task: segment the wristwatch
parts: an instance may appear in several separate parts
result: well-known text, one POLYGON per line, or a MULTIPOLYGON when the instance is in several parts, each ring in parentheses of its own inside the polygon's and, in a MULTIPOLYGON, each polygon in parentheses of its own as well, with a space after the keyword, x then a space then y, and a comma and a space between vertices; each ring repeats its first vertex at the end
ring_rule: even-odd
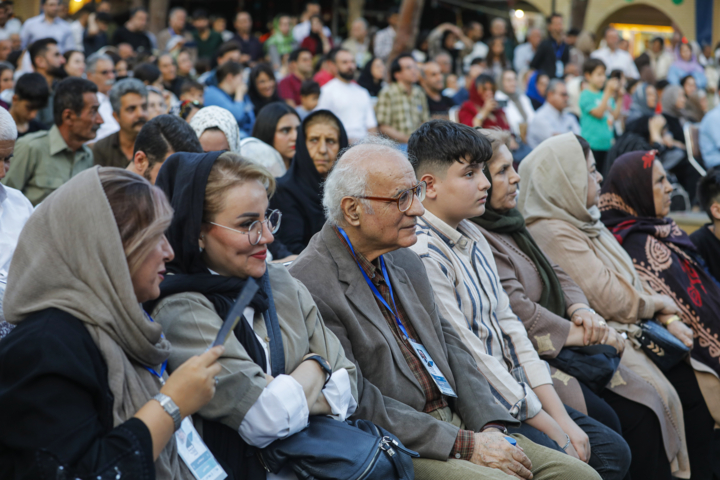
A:
POLYGON ((152 398, 157 401, 158 401, 167 414, 171 417, 174 423, 174 430, 177 431, 180 427, 182 421, 179 408, 170 397, 161 393, 159 393, 152 398))
POLYGON ((316 354, 308 356, 303 361, 311 360, 315 361, 319 364, 321 368, 327 375, 327 376, 323 389, 327 385, 333 373, 332 368, 328 361, 321 356, 316 354))

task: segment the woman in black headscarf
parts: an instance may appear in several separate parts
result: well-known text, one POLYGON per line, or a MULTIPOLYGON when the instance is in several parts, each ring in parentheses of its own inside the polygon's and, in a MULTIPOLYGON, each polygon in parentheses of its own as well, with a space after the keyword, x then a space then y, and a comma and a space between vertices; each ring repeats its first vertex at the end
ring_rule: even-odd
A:
POLYGON ((367 90, 371 97, 377 97, 384 84, 383 78, 385 77, 385 66, 383 61, 378 57, 374 57, 367 62, 362 70, 358 79, 358 84, 367 90))
POLYGON ((271 201, 272 208, 281 209, 285 218, 276 237, 293 253, 300 254, 307 245, 314 234, 320 231, 325 222, 325 217, 322 202, 322 183, 336 161, 339 151, 348 146, 348 138, 341 121, 332 113, 326 110, 319 110, 307 116, 298 132, 296 155, 288 172, 278 180, 278 189, 271 201))
POLYGON ((164 333, 173 346, 168 365, 171 370, 193 354, 205 351, 215 338, 235 299, 252 276, 261 287, 243 313, 243 317, 226 341, 224 354, 218 361, 223 366, 215 399, 199 412, 204 440, 210 450, 235 480, 266 478, 266 473, 253 453, 257 449, 302 430, 308 424, 308 415, 333 414, 343 419, 353 413, 356 405, 356 378, 354 366, 346 358, 338 340, 325 326, 307 289, 292 278, 283 266, 266 263, 267 248, 280 221, 280 212, 268 211, 268 196, 273 194, 275 182, 268 170, 231 152, 212 152, 203 154, 187 153, 174 154, 164 164, 156 183, 168 196, 176 214, 166 234, 177 255, 167 266, 169 274, 160 285, 160 299, 145 306, 163 327, 164 333), (316 354, 327 360, 333 372, 329 379, 316 363, 305 361, 309 354, 316 354))
POLYGON ((277 83, 271 65, 266 63, 258 63, 250 72, 248 84, 248 95, 253 105, 256 118, 261 110, 267 104, 274 102, 282 101, 277 92, 277 83))

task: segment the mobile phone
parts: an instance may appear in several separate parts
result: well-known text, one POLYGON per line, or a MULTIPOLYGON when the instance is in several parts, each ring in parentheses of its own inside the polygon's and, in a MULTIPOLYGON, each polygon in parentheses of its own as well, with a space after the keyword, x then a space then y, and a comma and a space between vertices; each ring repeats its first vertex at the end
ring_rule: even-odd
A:
POLYGON ((499 108, 505 108, 508 104, 508 100, 499 100, 495 101, 497 102, 499 108))
POLYGON ((224 345, 230 334, 241 320, 245 309, 250 303, 255 294, 259 288, 257 281, 253 278, 249 277, 231 309, 210 348, 220 345, 224 345))

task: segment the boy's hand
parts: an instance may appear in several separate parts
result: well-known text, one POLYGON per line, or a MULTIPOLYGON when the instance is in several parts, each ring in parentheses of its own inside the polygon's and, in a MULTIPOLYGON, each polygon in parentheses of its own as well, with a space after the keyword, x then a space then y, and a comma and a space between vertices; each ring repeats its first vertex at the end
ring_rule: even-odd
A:
POLYGON ((609 94, 611 94, 611 95, 616 93, 619 87, 619 82, 617 78, 610 78, 606 83, 606 87, 605 87, 609 94))

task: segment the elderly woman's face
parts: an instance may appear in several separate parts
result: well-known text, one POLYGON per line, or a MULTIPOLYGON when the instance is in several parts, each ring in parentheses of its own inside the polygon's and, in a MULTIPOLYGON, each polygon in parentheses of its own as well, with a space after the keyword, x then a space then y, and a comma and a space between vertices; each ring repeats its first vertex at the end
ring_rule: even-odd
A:
POLYGON ((174 258, 174 252, 166 237, 163 235, 157 239, 157 242, 152 250, 144 260, 138 269, 131 276, 134 291, 138 303, 141 303, 158 298, 160 294, 160 284, 164 278, 166 271, 165 264, 174 258))
POLYGON ((603 179, 601 173, 597 171, 596 164, 592 151, 590 151, 586 160, 588 175, 587 179, 588 183, 586 205, 588 209, 598 204, 601 188, 601 183, 603 179))
POLYGON ((653 164, 652 179, 653 193, 653 197, 656 216, 659 218, 663 218, 668 215, 670 211, 671 201, 672 186, 668 180, 667 176, 662 164, 659 160, 655 160, 653 164))
POLYGON ((273 146, 281 155, 286 163, 287 165, 295 154, 297 136, 297 132, 300 122, 297 116, 293 114, 286 114, 277 122, 273 146))
POLYGON ((684 85, 683 87, 684 91, 687 96, 691 96, 695 94, 697 91, 697 85, 695 80, 692 76, 686 80, 684 85))
POLYGON ((336 126, 328 123, 315 123, 307 126, 306 137, 306 146, 316 169, 322 178, 325 178, 335 163, 340 148, 339 141, 339 132, 336 126))
POLYGON ((488 164, 488 168, 492 179, 492 189, 490 201, 490 205, 495 211, 504 212, 516 207, 520 177, 515 171, 513 167, 513 158, 508 148, 503 144, 494 155, 488 164))
POLYGON ((203 132, 199 138, 199 140, 204 152, 230 150, 229 143, 225 134, 219 129, 214 128, 212 129, 208 129, 203 132))
POLYGON ((247 232, 253 222, 265 220, 265 215, 268 208, 268 200, 265 188, 260 181, 252 180, 229 189, 225 196, 225 208, 211 221, 221 226, 203 223, 199 245, 202 250, 202 258, 208 268, 221 275, 242 278, 261 278, 266 269, 267 245, 274 241, 274 236, 263 223, 262 235, 257 245, 251 245, 251 236, 239 232, 247 232))

